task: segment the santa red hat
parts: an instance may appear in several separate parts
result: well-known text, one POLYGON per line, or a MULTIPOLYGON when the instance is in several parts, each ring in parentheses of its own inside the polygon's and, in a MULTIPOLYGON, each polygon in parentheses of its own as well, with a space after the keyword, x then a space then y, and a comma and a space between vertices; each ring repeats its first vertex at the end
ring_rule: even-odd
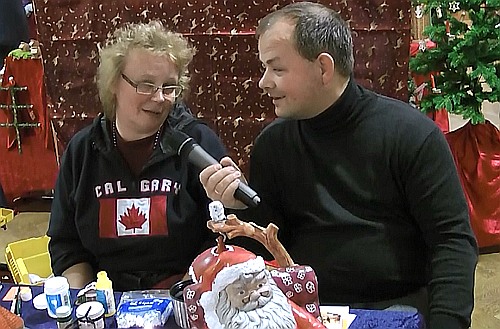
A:
POLYGON ((240 247, 228 245, 219 255, 216 247, 205 251, 194 260, 189 270, 191 278, 194 282, 200 284, 202 293, 200 299, 200 303, 203 308, 205 316, 205 322, 209 328, 222 328, 223 326, 219 323, 218 318, 215 312, 215 308, 219 297, 220 292, 240 278, 241 274, 245 274, 258 273, 265 269, 265 264, 263 258, 240 247))

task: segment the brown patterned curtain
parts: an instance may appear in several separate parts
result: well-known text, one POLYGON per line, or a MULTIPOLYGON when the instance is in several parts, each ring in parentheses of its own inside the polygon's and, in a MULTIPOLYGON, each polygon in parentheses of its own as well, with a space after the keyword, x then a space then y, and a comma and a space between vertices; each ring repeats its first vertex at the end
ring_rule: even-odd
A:
MULTIPOLYGON (((126 22, 135 22, 159 19, 170 28, 187 36, 198 50, 191 69, 193 76, 188 103, 197 116, 206 121, 221 137, 234 157, 245 170, 253 140, 263 127, 275 118, 272 104, 267 96, 263 95, 257 85, 261 74, 261 67, 257 55, 257 44, 254 33, 258 20, 267 13, 292 1, 245 0, 235 1, 196 1, 176 0, 167 2, 138 0, 110 1, 97 2, 86 0, 34 0, 35 10, 44 61, 46 86, 52 105, 49 113, 63 146, 76 131, 80 129, 101 111, 94 79, 98 60, 97 45, 105 39, 107 34, 126 22)), ((392 0, 343 0, 339 1, 319 1, 339 11, 349 23, 354 32, 355 52, 355 78, 363 85, 381 93, 406 101, 408 97, 407 87, 411 13, 410 1, 392 0)))

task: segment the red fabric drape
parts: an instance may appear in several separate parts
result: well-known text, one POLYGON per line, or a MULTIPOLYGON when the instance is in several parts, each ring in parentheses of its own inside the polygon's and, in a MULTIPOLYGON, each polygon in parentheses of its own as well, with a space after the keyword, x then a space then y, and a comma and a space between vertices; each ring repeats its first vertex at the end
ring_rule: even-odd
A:
POLYGON ((476 236, 480 248, 498 246, 500 245, 500 131, 487 120, 486 123, 474 125, 468 123, 464 126, 445 135, 453 154, 468 203, 472 228, 476 236))
MULTIPOLYGON (((28 109, 22 109, 18 110, 18 122, 38 122, 41 124, 40 128, 20 128, 21 136, 34 135, 43 138, 45 147, 49 147, 51 135, 48 126, 47 104, 45 86, 43 80, 43 68, 41 59, 15 59, 9 56, 5 60, 6 65, 3 79, 2 86, 6 88, 10 76, 13 77, 17 86, 25 86, 29 88, 25 91, 18 91, 16 94, 16 104, 32 104, 34 108, 28 109)), ((14 128, 0 128, 7 130, 7 148, 13 148, 16 144, 16 137, 14 128)), ((12 112, 8 109, 0 111, 0 122, 13 122, 12 112)), ((0 91, 0 104, 12 104, 11 99, 10 92, 6 91, 0 91)))
MULTIPOLYGON (((19 60, 8 57, 6 61, 6 67, 3 79, 2 85, 7 86, 9 76, 13 76, 18 86, 27 86, 29 90, 16 92, 16 104, 34 104, 33 108, 29 110, 20 108, 18 118, 20 122, 40 122, 42 127, 31 127, 19 128, 21 136, 21 147, 22 153, 18 153, 14 128, 0 128, 0 181, 4 189, 10 207, 13 198, 26 194, 31 191, 52 189, 54 185, 57 169, 54 153, 52 149, 51 131, 48 127, 49 123, 46 102, 45 86, 43 82, 44 73, 41 59, 25 59, 19 60)), ((0 123, 12 122, 12 112, 8 109, 0 109, 0 123)), ((0 91, 0 104, 11 104, 10 91, 0 91)))
POLYGON ((448 113, 445 109, 441 109, 430 113, 427 113, 427 116, 431 118, 441 130, 444 133, 448 133, 450 129, 449 126, 449 120, 448 113))

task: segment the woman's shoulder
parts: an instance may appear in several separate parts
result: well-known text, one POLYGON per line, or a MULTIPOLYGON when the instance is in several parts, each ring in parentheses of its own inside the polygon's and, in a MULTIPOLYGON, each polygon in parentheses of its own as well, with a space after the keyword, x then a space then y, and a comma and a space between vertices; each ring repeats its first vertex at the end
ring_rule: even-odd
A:
POLYGON ((179 129, 195 139, 196 140, 202 140, 208 138, 218 138, 216 132, 210 127, 209 127, 207 123, 199 119, 195 119, 192 121, 187 125, 179 129))
POLYGON ((104 127, 107 125, 106 120, 102 115, 99 115, 88 125, 75 132, 69 141, 65 148, 65 152, 69 151, 79 153, 85 153, 90 148, 94 147, 98 149, 103 147, 106 145, 105 136, 107 133, 107 128, 104 127))
POLYGON ((191 137, 203 148, 215 157, 219 159, 228 154, 227 150, 221 139, 215 131, 204 122, 198 119, 197 119, 182 129, 185 133, 191 137))

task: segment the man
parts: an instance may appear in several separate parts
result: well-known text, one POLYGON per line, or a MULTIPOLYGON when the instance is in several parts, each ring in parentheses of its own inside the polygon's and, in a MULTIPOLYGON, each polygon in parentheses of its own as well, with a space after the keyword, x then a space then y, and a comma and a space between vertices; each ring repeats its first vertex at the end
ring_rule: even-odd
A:
MULTIPOLYGON (((449 148, 442 134, 434 123, 405 103, 376 94, 356 84, 352 76, 353 64, 353 44, 349 28, 336 12, 319 4, 300 2, 285 7, 268 15, 260 21, 256 33, 259 40, 259 57, 266 69, 258 85, 272 98, 278 119, 264 129, 256 140, 252 152, 249 183, 260 195, 262 202, 255 208, 245 210, 238 215, 263 226, 272 221, 281 228, 280 239, 296 263, 311 265, 318 275, 320 300, 321 304, 347 304, 355 308, 398 308, 410 306, 419 310, 433 329, 446 328, 468 328, 473 307, 474 272, 477 260, 477 245, 469 224, 468 210, 449 148)), ((240 180, 245 180, 231 159, 223 158, 220 165, 212 165, 200 173, 200 179, 211 199, 221 201, 227 208, 244 209, 244 205, 233 197, 240 180)))

